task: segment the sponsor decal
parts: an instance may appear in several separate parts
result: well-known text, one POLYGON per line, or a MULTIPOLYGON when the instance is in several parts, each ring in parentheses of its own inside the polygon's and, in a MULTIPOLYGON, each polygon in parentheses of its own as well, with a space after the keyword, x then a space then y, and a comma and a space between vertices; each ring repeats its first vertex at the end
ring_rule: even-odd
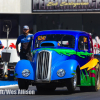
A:
POLYGON ((85 37, 84 36, 83 40, 86 44, 87 42, 87 38, 85 37))
POLYGON ((33 9, 32 7, 33 12, 37 12, 41 11, 39 12, 45 11, 45 12, 49 11, 54 12, 55 10, 55 12, 59 11, 63 12, 61 11, 68 11, 66 12, 74 11, 72 12, 77 11, 81 11, 85 12, 83 11, 88 12, 86 11, 92 12, 90 11, 97 12, 95 11, 99 12, 100 10, 100 0, 86 0, 88 1, 84 0, 78 0, 80 1, 76 0, 33 0, 33 9))
POLYGON ((38 40, 46 40, 46 36, 38 36, 38 40))

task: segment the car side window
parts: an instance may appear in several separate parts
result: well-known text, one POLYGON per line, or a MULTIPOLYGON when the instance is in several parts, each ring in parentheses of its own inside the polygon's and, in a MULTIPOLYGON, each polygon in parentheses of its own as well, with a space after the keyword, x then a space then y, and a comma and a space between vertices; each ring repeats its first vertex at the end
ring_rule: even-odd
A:
POLYGON ((71 35, 65 35, 62 39, 62 45, 63 47, 67 47, 74 48, 75 44, 75 37, 71 35))
POLYGON ((81 50, 88 51, 89 47, 88 46, 88 38, 85 36, 80 36, 79 38, 78 45, 78 49, 81 50))

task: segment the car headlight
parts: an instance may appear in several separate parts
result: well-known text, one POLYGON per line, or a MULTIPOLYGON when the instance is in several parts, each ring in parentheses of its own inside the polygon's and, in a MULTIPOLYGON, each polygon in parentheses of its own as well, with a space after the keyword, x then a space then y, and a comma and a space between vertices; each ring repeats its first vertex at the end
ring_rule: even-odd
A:
POLYGON ((60 77, 63 77, 65 74, 65 70, 64 69, 60 69, 57 71, 57 75, 60 77))
POLYGON ((30 75, 30 71, 28 69, 24 69, 22 72, 23 77, 28 77, 30 75))

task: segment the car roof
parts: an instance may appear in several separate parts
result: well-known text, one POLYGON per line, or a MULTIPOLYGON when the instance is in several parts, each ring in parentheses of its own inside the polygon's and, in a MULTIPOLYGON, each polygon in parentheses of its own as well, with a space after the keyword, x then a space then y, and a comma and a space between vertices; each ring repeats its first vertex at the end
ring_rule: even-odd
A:
POLYGON ((63 34, 74 35, 75 36, 81 34, 85 34, 89 35, 90 34, 84 31, 80 31, 72 30, 46 30, 44 31, 40 31, 36 33, 35 32, 35 36, 43 35, 47 34, 45 35, 50 34, 63 34))

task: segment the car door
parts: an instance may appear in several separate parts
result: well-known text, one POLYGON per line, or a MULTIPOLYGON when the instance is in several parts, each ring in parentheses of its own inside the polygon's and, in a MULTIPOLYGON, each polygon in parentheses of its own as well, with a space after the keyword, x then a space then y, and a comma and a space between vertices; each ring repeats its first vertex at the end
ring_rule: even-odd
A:
POLYGON ((91 57, 90 56, 90 61, 93 57, 94 59, 93 47, 92 37, 90 35, 89 40, 89 44, 90 48, 89 46, 90 50, 89 49, 90 53, 93 53, 91 57))
POLYGON ((90 53, 90 49, 88 48, 90 48, 89 43, 89 39, 88 35, 80 35, 78 39, 78 42, 77 53, 82 53, 84 54, 79 56, 77 56, 77 60, 80 66, 80 67, 84 65, 90 60, 90 56, 83 55, 86 53, 86 52, 89 53, 90 53))

